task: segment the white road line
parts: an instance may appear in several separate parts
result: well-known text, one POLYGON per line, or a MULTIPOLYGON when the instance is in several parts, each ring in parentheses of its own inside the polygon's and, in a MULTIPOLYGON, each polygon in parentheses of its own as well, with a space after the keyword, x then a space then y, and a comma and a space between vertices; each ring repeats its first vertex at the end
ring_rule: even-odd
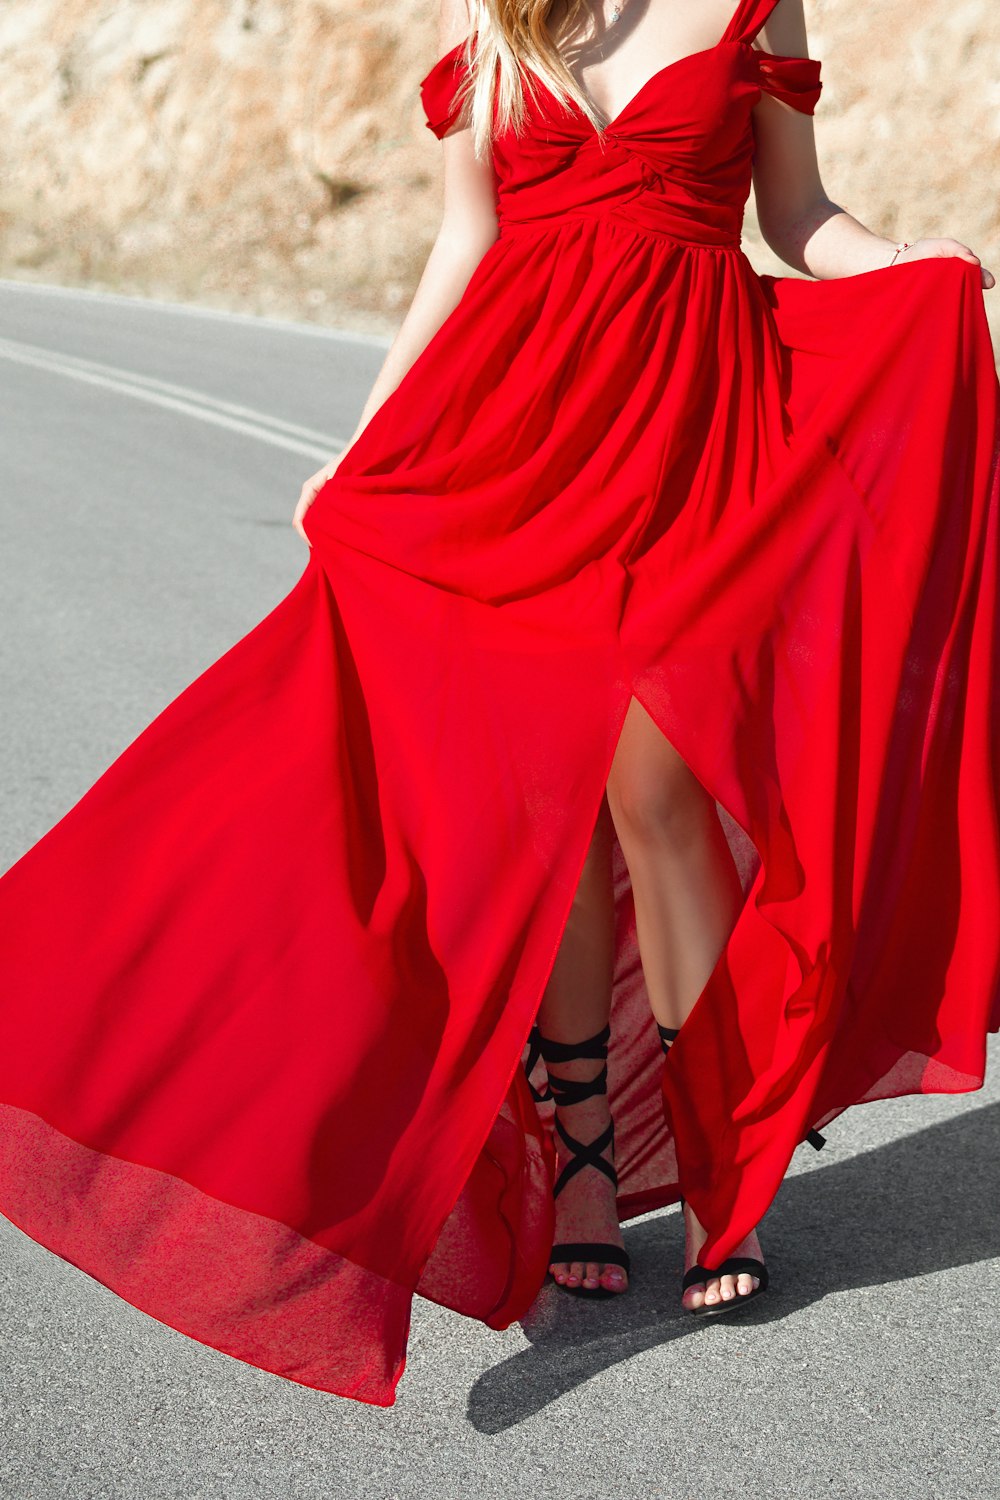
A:
POLYGON ((0 338, 0 350, 25 354, 117 380, 122 380, 217 411, 267 426, 294 436, 315 440, 322 444, 337 443, 337 439, 325 432, 288 422, 244 406, 220 400, 200 391, 85 358, 71 355, 41 346, 0 338))
POLYGON ((305 456, 329 459, 345 446, 345 441, 334 436, 296 425, 243 406, 221 401, 204 393, 94 361, 54 353, 38 346, 0 339, 0 358, 32 367, 150 403, 305 456))

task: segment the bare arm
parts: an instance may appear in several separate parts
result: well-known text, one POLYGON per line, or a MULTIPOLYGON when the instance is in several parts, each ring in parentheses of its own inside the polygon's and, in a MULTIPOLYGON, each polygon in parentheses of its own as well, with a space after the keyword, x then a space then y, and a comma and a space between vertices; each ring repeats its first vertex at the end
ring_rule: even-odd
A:
MULTIPOLYGON (((409 308, 391 346, 367 400, 353 440, 400 380, 457 304, 476 266, 499 231, 490 165, 476 160, 472 152, 470 128, 453 128, 442 140, 444 176, 444 204, 441 224, 409 308)), ((466 37, 470 24, 465 0, 442 0, 438 31, 439 57, 466 37)))
MULTIPOLYGON (((292 523, 308 543, 301 521, 319 489, 333 473, 349 448, 459 302, 475 268, 499 233, 491 163, 474 157, 471 128, 454 126, 442 140, 444 200, 441 224, 406 314, 395 336, 364 405, 359 423, 342 451, 303 485, 292 523)), ((438 30, 439 57, 466 37, 471 25, 466 0, 441 0, 438 30)))
MULTIPOLYGON (((812 117, 764 92, 753 110, 754 146, 753 181, 760 228, 765 242, 783 260, 797 270, 825 279, 850 275, 889 265, 897 242, 874 233, 826 195, 819 173, 812 117)), ((768 52, 791 57, 808 57, 803 0, 780 0, 758 35, 758 45, 768 52)), ((967 246, 953 239, 918 239, 895 260, 955 255, 979 264, 979 257, 967 246)), ((995 284, 993 275, 983 267, 982 284, 985 289, 995 284)))

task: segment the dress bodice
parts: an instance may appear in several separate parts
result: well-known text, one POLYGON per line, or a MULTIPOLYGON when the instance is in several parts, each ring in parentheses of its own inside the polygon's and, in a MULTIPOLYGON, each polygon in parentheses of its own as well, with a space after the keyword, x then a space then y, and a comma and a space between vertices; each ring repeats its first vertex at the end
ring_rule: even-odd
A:
MULTIPOLYGON (((526 90, 527 121, 520 132, 509 129, 494 136, 493 161, 501 226, 596 214, 622 220, 651 232, 702 244, 739 244, 744 207, 749 195, 754 144, 751 111, 764 91, 803 112, 813 113, 821 92, 819 60, 771 54, 751 45, 776 0, 741 0, 724 36, 713 46, 681 58, 656 71, 600 133, 579 107, 563 105, 538 79, 536 91, 526 90)), ((465 41, 441 57, 419 85, 428 128, 441 138, 457 124, 460 111, 456 96, 467 65, 465 41)))

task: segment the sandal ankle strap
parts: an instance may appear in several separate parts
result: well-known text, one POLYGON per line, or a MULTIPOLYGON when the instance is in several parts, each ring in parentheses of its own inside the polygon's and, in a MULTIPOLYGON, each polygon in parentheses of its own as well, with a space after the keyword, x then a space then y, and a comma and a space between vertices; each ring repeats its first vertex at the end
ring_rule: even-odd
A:
POLYGON ((679 1033, 679 1028, 671 1028, 665 1027, 657 1023, 657 1029, 663 1051, 667 1053, 679 1033))
POLYGON ((540 1090, 531 1082, 531 1076, 541 1056, 540 1033, 536 1022, 530 1030, 528 1042, 528 1054, 523 1065, 530 1093, 536 1103, 545 1103, 554 1098, 547 1082, 544 1090, 540 1090))
POLYGON ((557 1197, 570 1180, 587 1166, 591 1166, 602 1172, 617 1189, 618 1175, 614 1164, 606 1159, 602 1154, 606 1149, 614 1147, 614 1121, 610 1121, 604 1131, 590 1143, 581 1142, 567 1131, 557 1114, 555 1120, 555 1127, 564 1143, 572 1154, 572 1158, 565 1163, 553 1187, 553 1197, 557 1197))
POLYGON ((599 1033, 585 1040, 574 1043, 562 1043, 546 1037, 539 1030, 537 1036, 538 1045, 542 1058, 546 1063, 571 1061, 581 1059, 603 1060, 607 1058, 610 1035, 610 1024, 606 1024, 599 1033))
POLYGON ((614 1144, 614 1128, 613 1121, 591 1142, 582 1142, 568 1131, 559 1115, 559 1110, 607 1092, 608 1067, 607 1058, 611 1031, 610 1024, 606 1024, 601 1031, 589 1038, 573 1043, 559 1042, 544 1036, 538 1029, 536 1043, 547 1070, 549 1088, 556 1107, 555 1128, 573 1157, 564 1164, 552 1191, 556 1197, 571 1179, 586 1166, 591 1166, 602 1172, 617 1187, 617 1174, 613 1164, 604 1158, 603 1152, 614 1144), (563 1077, 553 1071, 550 1065, 577 1060, 602 1061, 603 1065, 593 1078, 581 1080, 563 1077))
POLYGON ((608 1071, 606 1062, 610 1037, 610 1023, 597 1034, 580 1042, 572 1043, 556 1042, 538 1032, 537 1043, 540 1054, 546 1064, 550 1096, 558 1106, 570 1106, 607 1092, 608 1071), (604 1060, 604 1066, 593 1078, 582 1080, 562 1077, 551 1070, 550 1064, 577 1060, 604 1060))
POLYGON ((550 1093, 557 1106, 571 1106, 598 1095, 606 1094, 608 1073, 606 1063, 593 1079, 579 1080, 564 1078, 550 1072, 548 1078, 550 1093))

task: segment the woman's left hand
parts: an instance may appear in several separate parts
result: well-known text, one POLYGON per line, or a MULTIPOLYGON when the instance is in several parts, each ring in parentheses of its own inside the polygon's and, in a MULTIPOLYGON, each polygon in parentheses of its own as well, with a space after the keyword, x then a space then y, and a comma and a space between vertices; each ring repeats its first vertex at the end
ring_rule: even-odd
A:
POLYGON ((921 238, 911 244, 897 255, 892 264, 898 264, 904 261, 938 257, 958 257, 980 265, 981 269, 981 284, 984 290, 995 286, 995 277, 987 268, 981 266, 981 260, 970 247, 954 239, 946 238, 921 238))

